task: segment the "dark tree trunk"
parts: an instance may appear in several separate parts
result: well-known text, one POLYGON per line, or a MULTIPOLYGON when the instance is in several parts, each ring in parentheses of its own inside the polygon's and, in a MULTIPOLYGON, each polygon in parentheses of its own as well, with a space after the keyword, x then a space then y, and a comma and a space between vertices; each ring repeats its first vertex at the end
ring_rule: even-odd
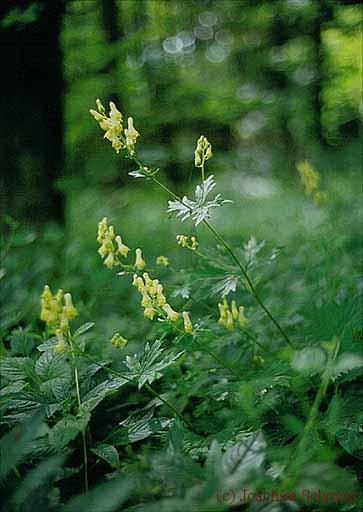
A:
POLYGON ((124 35, 123 32, 122 27, 119 21, 119 14, 116 0, 101 0, 102 14, 102 22, 103 28, 107 42, 110 45, 112 56, 107 65, 103 70, 103 72, 108 74, 111 79, 111 93, 110 98, 118 107, 120 111, 123 111, 124 105, 121 96, 121 90, 120 77, 117 76, 117 69, 118 61, 116 49, 117 44, 121 41, 124 35))
POLYGON ((4 21, 0 36, 0 46, 6 62, 2 62, 3 70, 0 89, 0 109, 2 116, 0 123, 0 158, 2 169, 0 183, 0 214, 10 214, 18 218, 33 221, 42 221, 50 219, 63 220, 63 197, 55 188, 55 181, 62 173, 64 157, 63 124, 63 86, 62 53, 59 39, 64 5, 62 0, 38 1, 35 5, 35 13, 34 20, 26 20, 7 25, 6 16, 14 7, 23 12, 32 2, 24 0, 1 3, 0 16, 4 21))

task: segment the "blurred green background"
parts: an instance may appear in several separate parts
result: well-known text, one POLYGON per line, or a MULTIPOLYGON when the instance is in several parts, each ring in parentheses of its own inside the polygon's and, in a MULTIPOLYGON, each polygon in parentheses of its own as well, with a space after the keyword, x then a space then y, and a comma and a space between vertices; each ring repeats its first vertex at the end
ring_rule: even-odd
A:
MULTIPOLYGON (((97 254, 96 231, 98 221, 106 215, 131 247, 141 246, 148 262, 160 254, 167 254, 177 268, 191 259, 178 251, 174 236, 182 232, 191 233, 191 226, 167 218, 166 197, 148 183, 130 178, 131 163, 116 155, 89 114, 98 96, 105 104, 113 99, 125 116, 132 115, 140 137, 137 148, 142 161, 161 168, 161 176, 179 193, 190 193, 199 177, 192 162, 196 140, 202 133, 212 142, 214 154, 207 171, 214 174, 221 192, 235 203, 219 210, 213 220, 238 246, 252 235, 286 247, 281 271, 291 275, 289 283, 297 290, 322 280, 322 290, 327 275, 334 275, 339 288, 350 279, 357 285, 362 237, 361 155, 360 126, 362 111, 362 9, 360 2, 327 0, 286 0, 264 1, 233 0, 123 0, 37 1, 13 0, 0 3, 0 42, 4 58, 1 84, 0 201, 2 243, 0 273, 3 329, 27 321, 36 322, 38 296, 45 282, 72 291, 83 321, 100 317, 102 334, 108 335, 119 328, 132 335, 137 332, 137 299, 126 282, 105 268, 97 254), (320 208, 305 197, 296 169, 296 162, 307 159, 322 176, 322 188, 328 192, 328 202, 320 208), (316 268, 308 275, 304 274, 305 267, 316 268)), ((202 241, 209 239, 199 228, 198 235, 202 241)))

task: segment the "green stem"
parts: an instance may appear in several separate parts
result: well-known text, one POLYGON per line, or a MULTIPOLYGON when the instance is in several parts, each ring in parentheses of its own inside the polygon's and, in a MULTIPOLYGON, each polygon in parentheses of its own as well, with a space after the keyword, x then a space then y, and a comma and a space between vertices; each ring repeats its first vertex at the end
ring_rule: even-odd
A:
MULTIPOLYGON (((76 365, 76 358, 74 346, 73 341, 71 336, 69 336, 70 344, 71 348, 71 352, 74 364, 74 372, 76 389, 76 393, 78 405, 78 409, 80 416, 82 413, 82 406, 80 392, 79 380, 78 369, 76 365)), ((82 428, 82 444, 83 450, 84 472, 84 478, 85 492, 88 493, 88 459, 87 455, 86 432, 86 428, 82 428)))
POLYGON ((336 359, 340 346, 339 340, 337 340, 332 354, 330 358, 326 369, 323 375, 322 380, 309 413, 308 419, 303 431, 302 436, 299 443, 298 443, 290 469, 286 473, 285 482, 289 482, 290 476, 293 476, 297 467, 299 467, 301 458, 307 450, 309 441, 309 437, 319 413, 321 404, 326 394, 331 378, 331 363, 336 359))

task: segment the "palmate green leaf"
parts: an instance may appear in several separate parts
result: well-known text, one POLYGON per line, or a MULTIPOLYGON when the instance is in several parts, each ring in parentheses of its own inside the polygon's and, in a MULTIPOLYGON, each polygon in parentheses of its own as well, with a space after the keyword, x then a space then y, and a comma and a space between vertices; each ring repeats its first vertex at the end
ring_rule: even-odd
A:
POLYGON ((83 397, 82 402, 82 409, 85 411, 91 412, 98 404, 108 396, 116 392, 123 386, 129 382, 121 377, 117 377, 103 381, 91 390, 83 397))
POLYGON ((64 449, 70 441, 74 440, 79 434, 83 432, 87 425, 91 417, 89 413, 83 413, 83 415, 78 417, 72 416, 68 416, 62 419, 57 423, 54 426, 49 433, 49 439, 50 443, 55 449, 60 450, 64 449))
POLYGON ((112 468, 119 469, 120 465, 119 455, 116 448, 112 444, 101 443, 90 450, 101 459, 107 462, 112 468))
POLYGON ((27 330, 20 327, 21 328, 14 329, 11 333, 9 337, 10 342, 11 346, 11 350, 12 354, 18 354, 22 356, 29 356, 31 353, 35 345, 34 338, 27 330))
POLYGON ((161 348, 162 340, 156 340, 151 346, 149 342, 147 342, 143 353, 140 358, 137 354, 131 356, 127 356, 125 362, 130 371, 130 378, 133 378, 138 381, 138 385, 139 389, 146 383, 152 384, 151 383, 161 377, 161 370, 169 366, 170 365, 183 354, 183 352, 175 353, 177 354, 170 353, 161 360, 157 361, 162 355, 165 348, 161 348))

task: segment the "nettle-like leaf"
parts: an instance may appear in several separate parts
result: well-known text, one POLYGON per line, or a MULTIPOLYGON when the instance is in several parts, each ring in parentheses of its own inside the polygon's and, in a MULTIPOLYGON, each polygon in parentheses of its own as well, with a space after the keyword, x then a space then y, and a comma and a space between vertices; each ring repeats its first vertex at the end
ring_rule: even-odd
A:
POLYGON ((195 221, 196 226, 206 219, 210 218, 210 209, 218 207, 226 203, 230 203, 231 201, 222 199, 221 194, 217 194, 213 200, 207 200, 209 193, 213 190, 216 185, 213 175, 210 175, 201 185, 197 185, 195 192, 195 200, 192 200, 185 196, 181 200, 168 201, 168 213, 175 213, 178 218, 180 217, 183 222, 190 217, 195 221))
POLYGON ((49 440, 51 444, 58 450, 62 450, 85 429, 91 417, 89 413, 83 413, 82 416, 74 417, 76 416, 68 416, 62 419, 56 423, 49 433, 49 440))
POLYGON ((355 457, 363 460, 363 429, 362 425, 354 423, 350 425, 346 425, 344 429, 338 430, 336 434, 336 437, 340 445, 349 453, 355 457))
POLYGON ((39 389, 47 395, 53 395, 58 400, 64 400, 68 393, 71 382, 71 370, 69 364, 64 356, 51 351, 44 351, 35 364, 35 372, 42 382, 39 389))
POLYGON ((0 373, 3 379, 5 379, 11 382, 18 380, 25 380, 34 378, 35 374, 34 369, 34 362, 31 358, 27 357, 3 357, 0 362, 0 373))
POLYGON ((114 444, 119 446, 140 441, 149 437, 154 434, 159 433, 168 428, 172 424, 174 420, 169 418, 153 418, 153 414, 154 410, 147 411, 142 418, 140 415, 130 416, 120 424, 121 426, 114 430, 107 439, 114 444))
POLYGON ((118 469, 120 465, 119 455, 116 448, 112 444, 101 443, 90 450, 96 455, 96 456, 105 461, 113 468, 118 469))
POLYGON ((348 374, 354 370, 358 369, 363 367, 363 356, 359 354, 353 353, 345 353, 340 355, 337 359, 333 364, 330 370, 330 373, 333 380, 340 376, 344 374, 348 374))
POLYGON ((82 400, 82 409, 87 412, 91 412, 96 406, 108 396, 114 393, 127 383, 129 381, 119 377, 115 377, 102 382, 96 386, 85 395, 82 400))
POLYGON ((147 342, 143 353, 140 358, 136 353, 132 356, 126 356, 125 364, 129 369, 131 373, 127 375, 137 380, 139 389, 146 383, 150 384, 162 376, 161 371, 162 370, 170 365, 184 353, 180 352, 176 354, 169 353, 166 357, 158 361, 164 352, 164 348, 161 348, 161 340, 156 340, 151 346, 149 342, 147 342))

